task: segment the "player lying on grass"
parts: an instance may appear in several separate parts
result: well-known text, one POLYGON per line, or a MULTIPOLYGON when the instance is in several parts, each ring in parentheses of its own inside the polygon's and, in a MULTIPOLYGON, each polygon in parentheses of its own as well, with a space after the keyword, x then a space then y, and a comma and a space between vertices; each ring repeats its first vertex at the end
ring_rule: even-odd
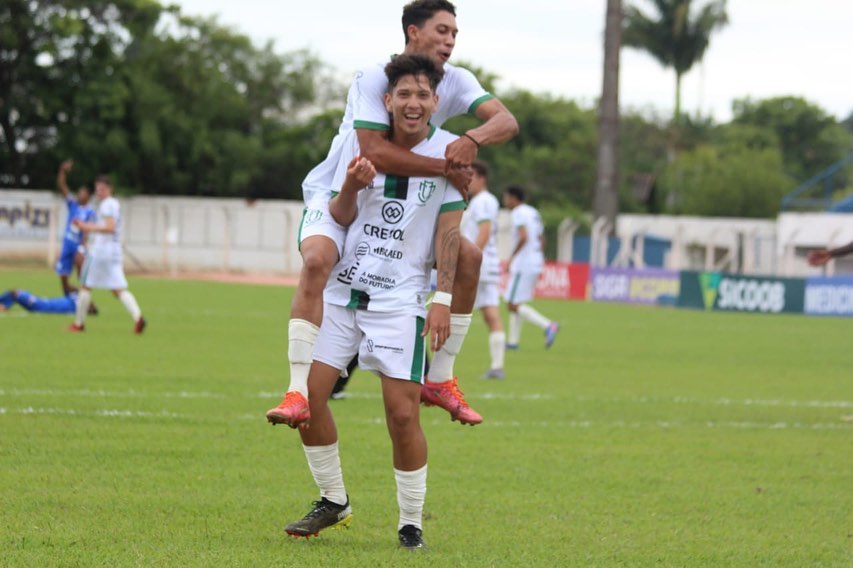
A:
MULTIPOLYGON (((341 225, 349 227, 341 256, 324 291, 324 314, 314 351, 308 381, 310 421, 299 430, 308 464, 321 495, 305 518, 289 524, 285 530, 292 536, 312 536, 329 527, 349 524, 352 512, 343 480, 336 427, 328 402, 336 380, 357 353, 361 367, 380 376, 388 432, 391 440, 399 509, 398 538, 401 546, 411 549, 422 547, 422 512, 426 490, 427 446, 418 416, 426 350, 426 335, 434 352, 441 350, 451 332, 450 306, 459 248, 459 225, 465 204, 461 193, 442 176, 410 177, 404 182, 387 183, 393 176, 376 174, 370 161, 358 157, 358 147, 346 148, 355 156, 346 168, 340 193, 329 202, 329 211, 341 225), (429 273, 435 264, 438 274, 438 288, 425 319, 424 306, 429 285, 429 273)), ((400 55, 386 66, 389 90, 385 97, 387 111, 392 115, 391 142, 424 156, 441 156, 456 136, 429 125, 438 101, 435 90, 443 72, 429 57, 400 55)))
MULTIPOLYGON (((62 297, 46 298, 37 296, 25 290, 17 289, 12 289, 0 295, 0 311, 6 311, 12 308, 16 303, 29 312, 40 313, 65 314, 74 314, 76 309, 77 291, 72 290, 62 297)), ((89 314, 93 315, 97 315, 97 310, 93 304, 89 306, 89 314)))
MULTIPOLYGON (((445 152, 432 157, 417 155, 387 140, 389 123, 383 100, 388 83, 383 69, 388 60, 357 72, 349 91, 344 117, 326 159, 309 173, 302 184, 306 207, 299 234, 303 266, 292 303, 288 331, 288 355, 290 371, 290 384, 281 405, 266 414, 271 423, 297 420, 307 409, 307 379, 314 345, 323 313, 322 291, 335 264, 339 259, 346 230, 330 217, 328 207, 334 175, 342 161, 341 156, 350 136, 355 133, 362 154, 380 170, 389 174, 387 184, 403 184, 411 176, 447 176, 461 191, 466 188, 471 175, 465 168, 476 158, 480 146, 507 141, 518 132, 517 121, 501 102, 484 90, 472 73, 447 63, 454 49, 457 31, 454 5, 446 0, 417 0, 404 6, 402 20, 406 44, 404 53, 428 56, 444 68, 445 75, 438 88, 438 106, 431 123, 438 128, 449 118, 468 113, 484 122, 448 145, 445 152)), ((436 354, 423 390, 423 400, 442 407, 463 424, 479 424, 483 418, 466 403, 453 372, 453 364, 470 324, 478 283, 481 252, 472 243, 463 239, 460 243, 460 261, 453 294, 451 337, 444 348, 436 354)))

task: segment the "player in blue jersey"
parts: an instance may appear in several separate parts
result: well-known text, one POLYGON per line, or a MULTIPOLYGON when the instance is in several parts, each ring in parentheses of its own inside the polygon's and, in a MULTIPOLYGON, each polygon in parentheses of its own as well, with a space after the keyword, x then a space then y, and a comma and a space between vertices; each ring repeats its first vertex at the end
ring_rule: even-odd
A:
POLYGON ((78 188, 76 195, 72 194, 67 184, 67 174, 73 169, 73 161, 67 160, 60 165, 57 176, 57 186, 66 203, 68 211, 61 252, 55 267, 55 271, 60 277, 63 293, 67 296, 69 292, 77 290, 69 283, 69 277, 72 271, 76 268, 78 279, 85 254, 86 234, 75 225, 73 221, 91 222, 95 220, 95 211, 89 204, 91 194, 89 189, 85 186, 78 188))
MULTIPOLYGON (((71 291, 62 297, 48 298, 39 297, 27 291, 18 289, 13 289, 0 294, 0 311, 6 311, 10 309, 17 303, 29 312, 40 313, 63 314, 74 314, 76 309, 77 291, 71 291)), ((90 313, 94 314, 92 305, 89 307, 90 313)))

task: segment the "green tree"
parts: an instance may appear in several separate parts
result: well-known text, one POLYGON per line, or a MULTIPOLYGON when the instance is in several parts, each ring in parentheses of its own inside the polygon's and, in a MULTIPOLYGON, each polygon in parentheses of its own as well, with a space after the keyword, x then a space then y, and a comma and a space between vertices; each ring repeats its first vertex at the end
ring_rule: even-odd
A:
POLYGON ((797 181, 801 182, 841 159, 853 151, 853 134, 833 117, 817 106, 799 97, 787 97, 772 98, 756 101, 745 99, 736 100, 733 104, 733 126, 750 127, 772 133, 775 137, 784 159, 782 167, 785 172, 797 181))
POLYGON ((676 73, 674 123, 679 123, 681 115, 681 79, 697 63, 702 60, 710 42, 711 33, 727 25, 726 0, 712 0, 695 10, 693 0, 651 0, 656 13, 650 16, 635 6, 630 4, 625 7, 624 27, 622 41, 623 45, 643 50, 647 52, 666 68, 672 67, 676 73))

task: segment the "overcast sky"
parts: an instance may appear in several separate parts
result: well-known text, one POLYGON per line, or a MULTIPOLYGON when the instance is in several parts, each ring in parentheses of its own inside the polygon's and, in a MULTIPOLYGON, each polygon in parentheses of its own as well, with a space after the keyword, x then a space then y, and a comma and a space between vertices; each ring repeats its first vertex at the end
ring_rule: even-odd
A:
MULTIPOLYGON (((729 26, 714 34, 702 65, 694 67, 682 82, 682 105, 685 112, 710 115, 720 122, 731 119, 731 101, 745 97, 802 96, 842 120, 853 112, 853 0, 728 0, 729 26)), ((589 106, 601 93, 605 0, 459 0, 455 2, 460 31, 452 61, 465 60, 500 76, 499 88, 517 87, 572 99, 589 106)), ((405 0, 315 0, 301 3, 281 0, 170 0, 191 15, 218 15, 220 22, 250 36, 259 45, 272 38, 279 52, 308 48, 337 70, 345 82, 356 69, 402 50, 403 38, 400 17, 405 0)), ((672 112, 674 97, 674 71, 662 69, 652 57, 632 49, 621 50, 620 100, 623 107, 651 109, 666 117, 672 112)))

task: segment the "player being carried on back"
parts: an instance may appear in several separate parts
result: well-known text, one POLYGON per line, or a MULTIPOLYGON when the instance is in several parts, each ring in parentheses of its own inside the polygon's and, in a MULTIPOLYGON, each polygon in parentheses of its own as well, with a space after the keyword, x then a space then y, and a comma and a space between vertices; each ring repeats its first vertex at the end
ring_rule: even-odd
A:
MULTIPOLYGON (((352 144, 343 148, 346 165, 335 178, 342 190, 329 202, 329 213, 348 230, 340 258, 324 291, 324 313, 308 378, 310 427, 299 429, 307 460, 321 497, 305 517, 286 526, 288 535, 309 537, 327 528, 351 522, 351 509, 342 474, 336 425, 327 401, 340 373, 357 353, 361 367, 380 376, 388 431, 391 439, 399 509, 398 538, 403 548, 422 548, 422 513, 426 489, 427 443, 419 421, 419 405, 426 351, 425 338, 428 334, 433 351, 440 351, 451 333, 451 298, 459 248, 459 226, 465 205, 462 195, 443 175, 400 178, 375 172, 371 162, 358 156, 359 148, 352 144), (429 274, 435 264, 437 271, 437 291, 427 314, 424 307, 429 288, 429 274)), ((423 156, 441 156, 456 136, 429 125, 438 99, 434 92, 443 72, 429 57, 401 55, 388 64, 387 112, 393 114, 391 142, 423 156)))
MULTIPOLYGON (((303 183, 306 208, 300 228, 300 250, 303 266, 292 304, 288 332, 288 355, 290 370, 290 385, 283 401, 266 414, 268 421, 297 427, 309 418, 307 379, 313 352, 323 314, 322 292, 334 265, 338 262, 347 230, 332 219, 328 209, 333 177, 341 162, 343 149, 352 145, 352 137, 356 137, 361 154, 379 170, 388 173, 385 184, 391 189, 405 186, 411 176, 445 176, 463 192, 470 180, 470 165, 476 157, 480 146, 507 141, 519 131, 516 120, 500 101, 484 90, 472 73, 447 63, 453 51, 458 31, 453 4, 445 0, 417 0, 404 7, 402 20, 406 43, 404 53, 427 56, 444 68, 444 77, 437 88, 438 104, 430 122, 438 128, 449 118, 468 113, 482 120, 482 125, 468 131, 447 146, 442 158, 418 155, 387 140, 389 117, 383 101, 388 84, 384 71, 386 61, 358 72, 349 90, 344 117, 326 159, 309 173, 303 183)), ((463 424, 479 424, 483 419, 465 401, 453 372, 453 363, 470 325, 482 258, 480 250, 470 241, 461 238, 458 267, 452 296, 451 337, 436 354, 422 391, 422 401, 442 407, 463 424)), ((388 231, 393 231, 393 221, 386 221, 388 231)))

